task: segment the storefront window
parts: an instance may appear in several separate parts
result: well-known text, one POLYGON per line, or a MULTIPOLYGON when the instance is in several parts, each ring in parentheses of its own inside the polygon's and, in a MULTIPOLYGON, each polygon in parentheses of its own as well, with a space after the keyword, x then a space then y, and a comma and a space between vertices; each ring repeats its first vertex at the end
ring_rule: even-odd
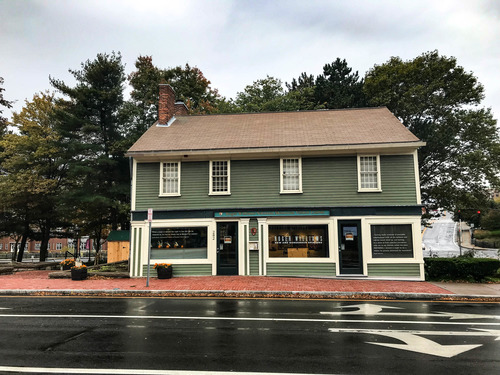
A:
POLYGON ((281 258, 285 257, 290 258, 315 258, 328 257, 329 253, 328 244, 328 225, 269 225, 269 257, 274 258, 281 258))
POLYGON ((176 227, 172 228, 153 228, 151 237, 151 259, 207 259, 207 227, 176 227))

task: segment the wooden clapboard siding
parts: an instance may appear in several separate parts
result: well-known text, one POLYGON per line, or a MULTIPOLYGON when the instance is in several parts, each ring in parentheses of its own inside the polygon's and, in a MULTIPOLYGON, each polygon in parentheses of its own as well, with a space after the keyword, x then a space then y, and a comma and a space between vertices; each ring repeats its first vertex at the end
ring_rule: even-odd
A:
POLYGON ((144 210, 151 207, 158 210, 211 209, 234 208, 300 207, 411 205, 417 204, 413 159, 413 155, 398 155, 394 156, 381 156, 381 174, 382 192, 370 193, 357 193, 357 169, 356 156, 315 158, 306 158, 302 160, 303 194, 280 194, 280 159, 262 160, 231 160, 231 196, 209 196, 209 162, 182 162, 181 167, 181 197, 159 197, 160 163, 137 163, 136 210, 144 210))

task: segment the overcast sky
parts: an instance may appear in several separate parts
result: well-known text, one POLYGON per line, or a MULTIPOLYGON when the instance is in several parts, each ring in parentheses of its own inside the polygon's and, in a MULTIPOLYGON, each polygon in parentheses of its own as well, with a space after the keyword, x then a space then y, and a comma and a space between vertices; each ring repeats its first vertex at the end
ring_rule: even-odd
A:
POLYGON ((26 99, 32 100, 33 94, 50 88, 49 75, 69 83, 73 82, 67 69, 79 69, 82 62, 96 57, 97 53, 121 51, 127 74, 133 70, 136 58, 141 55, 151 55, 156 66, 166 68, 188 63, 199 68, 223 96, 230 98, 256 80, 271 75, 287 83, 302 72, 317 75, 321 73, 323 65, 341 57, 362 76, 375 64, 382 64, 392 56, 398 56, 407 61, 425 52, 437 49, 441 55, 455 56, 466 71, 472 71, 485 88, 484 105, 492 108, 497 120, 500 112, 500 0, 337 0, 323 1, 303 0, 255 1, 193 0, 157 1, 137 0, 0 0, 0 77, 4 78, 4 98, 17 101, 13 110, 20 111, 26 99))

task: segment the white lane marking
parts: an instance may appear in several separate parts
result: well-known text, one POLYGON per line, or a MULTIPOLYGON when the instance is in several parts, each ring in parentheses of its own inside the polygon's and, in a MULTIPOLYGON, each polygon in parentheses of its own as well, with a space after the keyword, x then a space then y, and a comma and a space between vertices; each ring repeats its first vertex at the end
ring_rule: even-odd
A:
POLYGON ((356 305, 342 306, 341 309, 348 308, 355 308, 358 310, 349 311, 319 312, 323 315, 330 315, 339 316, 344 315, 385 316, 393 316, 395 315, 400 316, 423 317, 447 317, 452 320, 473 319, 500 319, 500 316, 496 315, 470 314, 445 312, 425 313, 388 312, 382 312, 383 309, 399 309, 401 308, 390 306, 378 305, 365 303, 356 305))
POLYGON ((400 330, 374 329, 344 329, 330 328, 329 331, 335 333, 360 333, 384 336, 397 339, 406 343, 404 344, 399 344, 372 342, 365 343, 388 347, 441 357, 450 358, 465 352, 476 348, 482 346, 482 344, 470 345, 442 345, 429 339, 422 337, 418 335, 433 336, 462 336, 497 337, 496 340, 500 340, 500 330, 493 330, 477 329, 478 332, 437 331, 400 330))
POLYGON ((376 334, 397 333, 408 333, 416 335, 448 336, 465 336, 488 337, 497 337, 496 340, 500 340, 500 330, 475 329, 477 332, 472 332, 468 331, 464 332, 456 331, 433 331, 411 330, 399 330, 377 329, 354 329, 330 328, 328 331, 338 333, 367 333, 376 334))
MULTIPOLYGON (((379 313, 384 309, 402 309, 404 308, 390 306, 378 305, 374 304, 364 303, 365 304, 360 304, 344 306, 341 306, 342 310, 344 308, 355 308, 359 309, 355 311, 357 315, 358 314, 362 312, 366 315, 375 315, 379 313)), ((328 314, 328 312, 321 312, 321 314, 328 314)), ((341 314, 344 312, 338 312, 341 314)), ((339 314, 337 313, 331 313, 334 314, 339 314)))
POLYGON ((493 326, 500 326, 500 323, 458 322, 428 321, 399 320, 401 321, 375 320, 361 320, 339 319, 323 319, 279 318, 259 318, 251 317, 245 318, 241 317, 216 317, 162 316, 126 315, 122 316, 118 315, 77 315, 61 314, 57 315, 35 314, 0 314, 0 318, 58 318, 81 319, 148 319, 153 320, 157 319, 164 320, 207 320, 230 321, 261 321, 284 322, 303 322, 326 323, 367 323, 390 324, 416 324, 439 325, 459 325, 476 326, 480 325, 493 326))
POLYGON ((8 308, 0 307, 0 310, 5 310, 10 309, 12 308, 8 308))
MULTIPOLYGON (((195 371, 189 370, 185 371, 181 370, 158 370, 136 369, 94 369, 72 368, 58 368, 34 367, 0 366, 0 372, 36 373, 73 374, 120 374, 159 375, 292 375, 291 373, 279 373, 257 372, 243 372, 209 371, 195 371)), ((293 375, 315 375, 313 374, 302 374, 294 373, 293 375)))
POLYGON ((377 342, 366 342, 371 344, 409 351, 441 357, 450 358, 465 352, 482 346, 482 344, 474 345, 442 345, 434 341, 410 333, 396 332, 391 333, 387 332, 388 333, 377 333, 375 334, 397 339, 406 343, 404 344, 381 343, 377 342))

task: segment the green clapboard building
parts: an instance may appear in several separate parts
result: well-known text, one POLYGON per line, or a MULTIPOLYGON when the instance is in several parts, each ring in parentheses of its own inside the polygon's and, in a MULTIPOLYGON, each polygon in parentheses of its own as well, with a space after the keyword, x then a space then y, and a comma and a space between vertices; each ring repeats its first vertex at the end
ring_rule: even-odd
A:
POLYGON ((160 85, 160 102, 159 119, 127 152, 132 161, 131 277, 139 277, 147 274, 148 251, 151 247, 151 264, 165 262, 173 264, 174 276, 197 275, 243 275, 355 277, 424 280, 420 226, 421 204, 417 156, 417 149, 425 144, 407 130, 397 118, 385 108, 269 113, 189 116, 183 103, 175 102, 174 90, 168 85, 160 85), (153 209, 151 237, 149 235, 148 209, 153 209))

